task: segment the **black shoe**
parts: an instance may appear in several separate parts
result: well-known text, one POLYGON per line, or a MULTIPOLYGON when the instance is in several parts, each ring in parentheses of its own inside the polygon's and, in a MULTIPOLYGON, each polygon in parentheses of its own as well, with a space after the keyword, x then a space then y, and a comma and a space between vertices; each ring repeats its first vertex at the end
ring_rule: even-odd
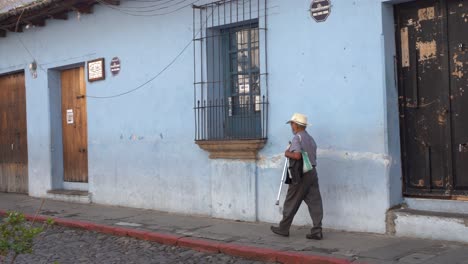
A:
POLYGON ((323 238, 323 236, 321 232, 320 233, 308 234, 306 236, 307 239, 322 240, 323 238))
POLYGON ((271 231, 276 234, 279 235, 286 237, 290 236, 289 235, 289 232, 287 232, 281 231, 279 227, 271 226, 271 231))

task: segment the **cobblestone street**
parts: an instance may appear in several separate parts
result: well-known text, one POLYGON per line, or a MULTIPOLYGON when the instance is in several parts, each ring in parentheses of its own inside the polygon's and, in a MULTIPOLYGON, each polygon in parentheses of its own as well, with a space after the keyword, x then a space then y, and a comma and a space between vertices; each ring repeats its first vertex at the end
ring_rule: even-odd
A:
POLYGON ((93 263, 105 264, 118 263, 195 263, 216 263, 259 264, 265 262, 254 261, 230 256, 223 254, 216 254, 204 253, 184 248, 169 246, 151 242, 125 237, 114 236, 93 232, 54 226, 43 233, 36 239, 36 243, 34 247, 34 253, 30 255, 20 255, 15 263, 26 264, 49 264, 56 263, 60 264, 93 263))

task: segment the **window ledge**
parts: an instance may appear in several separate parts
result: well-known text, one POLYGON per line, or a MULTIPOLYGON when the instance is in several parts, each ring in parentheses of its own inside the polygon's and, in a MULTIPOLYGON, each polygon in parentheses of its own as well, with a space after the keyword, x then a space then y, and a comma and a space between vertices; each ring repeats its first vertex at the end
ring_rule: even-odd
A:
POLYGON ((198 140, 194 142, 202 149, 210 153, 209 158, 214 159, 251 159, 256 160, 258 151, 264 147, 266 143, 266 139, 253 139, 251 140, 198 140))

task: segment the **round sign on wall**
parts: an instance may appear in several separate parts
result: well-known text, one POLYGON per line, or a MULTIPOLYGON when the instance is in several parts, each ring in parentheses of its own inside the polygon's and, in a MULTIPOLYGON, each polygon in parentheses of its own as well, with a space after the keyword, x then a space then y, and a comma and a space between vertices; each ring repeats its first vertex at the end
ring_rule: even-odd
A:
POLYGON ((316 22, 324 22, 327 18, 329 15, 331 11, 331 1, 329 0, 313 0, 311 4, 310 9, 311 15, 316 22))
POLYGON ((114 57, 111 61, 110 66, 110 70, 113 75, 117 75, 120 71, 120 66, 121 68, 120 64, 121 66, 120 59, 118 57, 114 57))

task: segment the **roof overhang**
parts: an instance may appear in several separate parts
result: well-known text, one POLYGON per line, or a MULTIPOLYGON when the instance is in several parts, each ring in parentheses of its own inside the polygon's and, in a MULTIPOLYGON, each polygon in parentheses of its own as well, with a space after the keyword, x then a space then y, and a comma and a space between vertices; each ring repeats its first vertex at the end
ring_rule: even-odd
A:
POLYGON ((68 20, 68 12, 75 11, 86 14, 92 13, 94 5, 101 2, 105 4, 114 5, 120 5, 120 0, 38 0, 26 5, 12 9, 6 12, 0 14, 0 37, 6 37, 8 32, 23 32, 23 27, 29 25, 42 27, 46 25, 46 19, 55 19, 68 20))

